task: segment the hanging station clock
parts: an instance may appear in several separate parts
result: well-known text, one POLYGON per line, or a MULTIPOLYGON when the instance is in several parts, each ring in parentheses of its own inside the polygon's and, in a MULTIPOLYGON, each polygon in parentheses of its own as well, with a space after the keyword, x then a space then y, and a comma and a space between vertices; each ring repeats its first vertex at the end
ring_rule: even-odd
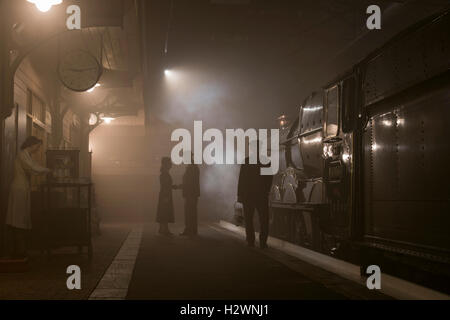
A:
POLYGON ((94 87, 100 79, 103 70, 102 67, 96 58, 90 53, 86 51, 78 50, 66 54, 59 62, 58 70, 59 78, 64 85, 71 90, 78 92, 84 92, 94 87))

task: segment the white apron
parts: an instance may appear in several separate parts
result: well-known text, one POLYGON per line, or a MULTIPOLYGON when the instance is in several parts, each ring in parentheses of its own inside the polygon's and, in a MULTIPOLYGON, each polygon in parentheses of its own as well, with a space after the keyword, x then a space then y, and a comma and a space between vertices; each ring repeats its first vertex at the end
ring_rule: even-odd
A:
POLYGON ((34 161, 26 150, 22 150, 16 158, 14 165, 14 178, 12 182, 9 195, 8 208, 6 216, 6 224, 16 228, 27 229, 32 229, 31 218, 31 212, 30 207, 31 203, 30 194, 30 178, 31 174, 39 174, 51 171, 46 168, 40 166, 34 161))

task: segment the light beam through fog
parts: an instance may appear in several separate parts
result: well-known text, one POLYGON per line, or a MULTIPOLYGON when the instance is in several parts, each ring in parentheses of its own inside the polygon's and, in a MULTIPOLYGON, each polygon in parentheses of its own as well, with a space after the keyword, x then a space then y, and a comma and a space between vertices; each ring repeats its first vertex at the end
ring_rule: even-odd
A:
MULTIPOLYGON (((203 120, 204 130, 215 127, 225 133, 225 129, 252 128, 264 127, 261 117, 255 116, 253 110, 268 103, 268 101, 263 101, 265 95, 250 96, 248 86, 241 85, 241 80, 233 74, 222 71, 218 74, 209 71, 177 68, 173 70, 165 70, 164 93, 163 98, 158 109, 158 117, 176 128, 186 128, 192 132, 194 120, 203 120)), ((232 214, 234 204, 237 199, 237 184, 239 172, 239 165, 223 165, 201 166, 201 188, 202 194, 200 206, 207 207, 207 215, 202 218, 214 219, 232 214)), ((238 150, 228 150, 224 152, 235 152, 238 150)), ((208 143, 203 143, 204 148, 208 143)), ((265 108, 261 108, 263 113, 265 108)))

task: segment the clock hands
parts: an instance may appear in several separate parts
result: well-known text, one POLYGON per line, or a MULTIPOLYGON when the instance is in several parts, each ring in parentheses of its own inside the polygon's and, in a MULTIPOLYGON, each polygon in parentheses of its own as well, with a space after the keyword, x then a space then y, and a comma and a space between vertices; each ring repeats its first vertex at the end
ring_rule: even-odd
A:
POLYGON ((79 92, 83 91, 87 91, 86 87, 92 88, 100 77, 102 68, 97 59, 89 52, 79 50, 67 53, 61 62, 58 72, 61 81, 68 89, 79 92))

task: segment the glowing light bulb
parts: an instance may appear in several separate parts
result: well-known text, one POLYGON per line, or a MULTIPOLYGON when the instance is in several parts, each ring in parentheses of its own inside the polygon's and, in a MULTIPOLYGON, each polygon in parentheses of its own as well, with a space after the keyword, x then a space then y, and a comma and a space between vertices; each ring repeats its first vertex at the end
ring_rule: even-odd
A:
POLYGON ((35 4, 36 8, 42 12, 48 12, 51 8, 54 5, 58 5, 62 3, 62 0, 26 0, 29 2, 35 4))
POLYGON ((116 119, 112 117, 110 117, 104 116, 106 117, 102 117, 102 120, 107 124, 109 124, 114 120, 116 119))

